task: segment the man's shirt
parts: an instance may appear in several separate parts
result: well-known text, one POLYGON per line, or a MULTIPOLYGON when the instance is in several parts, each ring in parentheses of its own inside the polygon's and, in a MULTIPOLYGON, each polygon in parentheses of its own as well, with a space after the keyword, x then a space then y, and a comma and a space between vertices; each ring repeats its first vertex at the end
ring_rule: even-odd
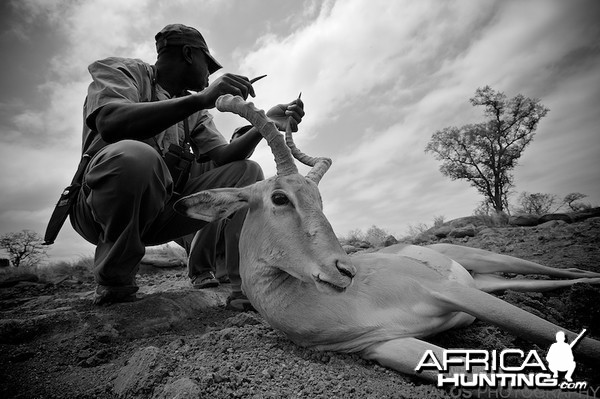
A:
MULTIPOLYGON (((111 57, 92 63, 88 68, 93 80, 89 86, 86 100, 84 104, 83 150, 84 152, 94 143, 101 140, 100 134, 96 131, 95 118, 100 109, 107 104, 120 103, 135 103, 148 102, 152 100, 152 80, 153 72, 151 66, 141 60, 115 57, 111 57)), ((215 148, 227 144, 227 141, 217 129, 213 122, 213 118, 208 111, 202 110, 191 115, 188 119, 192 149, 198 158, 215 148)), ((185 136, 183 122, 179 122, 157 135, 144 141, 163 154, 168 150, 170 144, 175 143, 181 145, 185 136)), ((163 88, 156 84, 156 100, 160 101, 171 98, 163 88)))

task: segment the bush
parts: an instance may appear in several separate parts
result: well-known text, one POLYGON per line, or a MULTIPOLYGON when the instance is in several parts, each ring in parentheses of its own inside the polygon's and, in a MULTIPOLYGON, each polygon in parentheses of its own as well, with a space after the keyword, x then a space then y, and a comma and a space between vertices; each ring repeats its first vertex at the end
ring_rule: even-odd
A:
POLYGON ((347 236, 340 237, 340 241, 350 244, 362 241, 365 241, 365 234, 359 229, 355 229, 348 232, 347 236))
POLYGON ((410 238, 415 238, 431 228, 426 224, 424 223, 419 223, 415 225, 409 225, 407 229, 407 236, 410 238))
POLYGON ((17 268, 11 268, 1 269, 0 274, 5 278, 15 277, 20 275, 33 274, 41 281, 56 283, 63 280, 70 279, 80 281, 93 281, 93 257, 85 257, 73 262, 61 261, 55 262, 45 265, 28 265, 17 268))
POLYGON ((369 242, 372 246, 377 247, 381 247, 386 239, 390 234, 385 230, 374 225, 372 225, 367 231, 365 238, 365 241, 369 242))
POLYGON ((93 270, 93 257, 85 257, 73 262, 61 261, 52 263, 46 266, 41 266, 37 267, 37 275, 42 279, 47 281, 56 282, 62 280, 68 279, 80 281, 94 281, 93 270))
POLYGON ((355 229, 350 231, 347 235, 338 238, 341 243, 355 246, 359 247, 363 246, 360 244, 367 242, 373 247, 379 247, 383 246, 384 242, 389 235, 390 237, 390 233, 383 229, 373 224, 367 231, 366 233, 359 229, 355 229))
POLYGON ((434 224, 433 225, 434 227, 438 227, 442 226, 445 222, 445 217, 442 215, 437 215, 439 216, 434 216, 434 221, 433 219, 434 224))

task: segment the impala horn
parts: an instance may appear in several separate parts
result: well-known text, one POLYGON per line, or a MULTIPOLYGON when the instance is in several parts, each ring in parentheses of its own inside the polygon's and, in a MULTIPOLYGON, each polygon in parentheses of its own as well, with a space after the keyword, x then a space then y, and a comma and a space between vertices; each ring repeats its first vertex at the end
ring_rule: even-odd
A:
POLYGON ((274 123, 267 118, 264 111, 256 108, 252 102, 246 102, 241 97, 228 94, 219 97, 216 102, 216 108, 222 112, 232 112, 244 118, 259 130, 259 131, 266 140, 273 154, 275 159, 278 176, 289 175, 299 173, 295 164, 290 150, 286 144, 282 134, 278 130, 274 123))
POLYGON ((291 124, 289 121, 286 127, 286 143, 295 159, 304 164, 312 167, 312 168, 306 177, 318 185, 318 184, 323 176, 331 166, 332 162, 331 158, 319 157, 312 157, 300 151, 296 146, 293 140, 291 124))

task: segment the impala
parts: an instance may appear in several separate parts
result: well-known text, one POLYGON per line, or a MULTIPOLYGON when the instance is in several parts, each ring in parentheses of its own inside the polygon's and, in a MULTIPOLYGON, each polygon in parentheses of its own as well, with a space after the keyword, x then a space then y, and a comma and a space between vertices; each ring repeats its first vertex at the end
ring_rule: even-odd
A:
MULTIPOLYGON (((285 139, 264 113, 240 98, 227 95, 217 101, 218 110, 234 112, 245 118, 262 132, 273 152, 278 175, 244 188, 226 188, 203 191, 181 199, 176 205, 177 210, 191 217, 211 221, 245 208, 247 215, 240 237, 240 266, 244 290, 254 307, 273 327, 282 331, 296 344, 321 350, 360 353, 363 357, 404 373, 412 374, 426 350, 442 359, 444 349, 420 339, 453 328, 468 325, 478 318, 546 347, 554 342, 556 332, 564 329, 493 296, 489 292, 508 289, 527 291, 538 291, 568 286, 578 282, 600 284, 600 274, 577 269, 555 269, 532 262, 482 250, 447 244, 438 244, 425 247, 399 244, 377 252, 348 256, 342 248, 322 210, 322 203, 317 185, 332 162, 326 158, 314 158, 301 153, 293 143, 289 129, 285 139), (504 279, 494 272, 542 274, 562 278, 556 280, 504 279), (306 177, 299 175, 293 157, 313 168, 306 177)), ((576 347, 576 357, 596 361, 600 358, 600 342, 584 337, 576 347)), ((425 370, 417 375, 435 382, 437 373, 425 370)), ((570 339, 577 334, 567 332, 570 339)))

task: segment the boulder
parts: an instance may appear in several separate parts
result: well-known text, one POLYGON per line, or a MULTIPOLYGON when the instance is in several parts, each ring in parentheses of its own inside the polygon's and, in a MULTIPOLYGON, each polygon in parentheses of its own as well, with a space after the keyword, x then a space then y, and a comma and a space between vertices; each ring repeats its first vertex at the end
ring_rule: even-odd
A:
POLYGON ((571 217, 567 214, 561 213, 553 213, 551 214, 546 214, 542 215, 539 219, 539 224, 545 223, 551 221, 558 220, 563 221, 567 223, 571 223, 572 221, 571 217))
POLYGON ((148 265, 159 268, 173 268, 182 267, 186 265, 186 260, 176 257, 165 257, 160 255, 152 254, 146 254, 143 258, 140 263, 144 265, 148 265))
POLYGON ((486 227, 491 227, 504 226, 508 224, 508 216, 503 213, 502 214, 484 215, 475 215, 454 219, 444 223, 441 225, 434 226, 421 234, 421 240, 426 236, 431 238, 436 237, 438 239, 446 238, 452 230, 469 226, 474 226, 479 229, 486 227))
POLYGON ((443 224, 445 225, 449 225, 454 228, 464 227, 469 225, 480 226, 495 227, 493 226, 505 225, 507 221, 505 214, 495 214, 490 216, 486 215, 475 215, 457 218, 443 224))
POLYGON ((444 225, 434 230, 433 231, 433 235, 437 237, 438 238, 444 238, 448 236, 449 234, 453 229, 450 225, 444 225))
POLYGON ((535 226, 539 224, 539 217, 534 215, 528 214, 524 214, 522 215, 517 215, 509 217, 509 224, 515 226, 528 227, 535 226))
POLYGON ((365 249, 372 248, 373 246, 372 244, 366 241, 355 241, 357 242, 353 242, 352 245, 360 249, 365 249))
POLYGON ((354 253, 359 251, 359 249, 352 245, 346 244, 344 245, 342 245, 343 250, 348 254, 354 253))
POLYGON ((578 222, 591 218, 600 216, 600 207, 596 207, 598 208, 594 208, 586 209, 581 211, 575 212, 569 214, 570 217, 573 222, 578 222))
POLYGON ((411 241, 412 244, 417 245, 423 245, 435 242, 438 240, 435 236, 427 232, 426 232, 419 235, 413 239, 411 241))
POLYGON ((383 246, 386 247, 393 245, 398 244, 398 240, 392 235, 388 235, 384 240, 383 242, 383 246))
POLYGON ((475 226, 471 224, 469 225, 453 229, 452 230, 448 235, 450 237, 456 238, 473 237, 476 235, 477 231, 475 226))

